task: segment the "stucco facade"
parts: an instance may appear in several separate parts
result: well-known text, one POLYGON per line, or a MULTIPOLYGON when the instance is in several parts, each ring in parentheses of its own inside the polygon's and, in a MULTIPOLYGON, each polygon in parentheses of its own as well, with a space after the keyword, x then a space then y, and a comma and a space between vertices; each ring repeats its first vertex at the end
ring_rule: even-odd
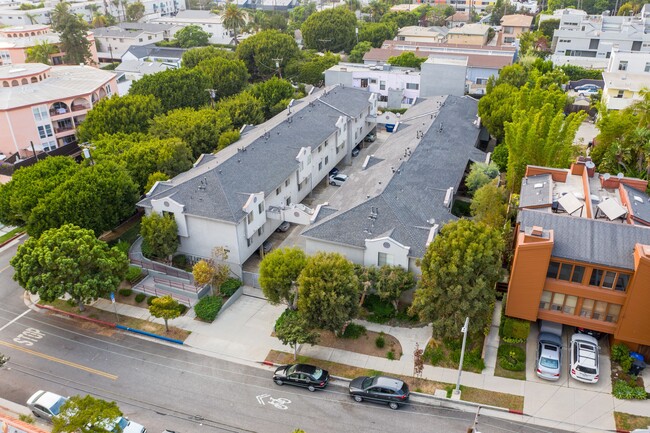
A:
POLYGON ((621 52, 614 49, 607 69, 603 74, 604 83, 603 94, 603 101, 608 109, 620 110, 628 107, 634 103, 643 99, 640 92, 644 89, 650 90, 650 52, 645 53, 637 52, 621 52))
POLYGON ((84 120, 87 113, 100 99, 117 93, 116 77, 113 73, 88 66, 50 66, 36 63, 0 66, 0 157, 3 159, 17 153, 22 157, 31 156, 35 152, 48 151, 76 141, 75 128, 84 120))

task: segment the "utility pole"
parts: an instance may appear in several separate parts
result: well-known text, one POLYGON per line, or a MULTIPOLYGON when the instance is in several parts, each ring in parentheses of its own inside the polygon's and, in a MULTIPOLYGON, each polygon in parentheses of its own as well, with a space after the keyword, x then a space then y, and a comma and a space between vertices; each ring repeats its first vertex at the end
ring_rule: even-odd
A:
POLYGON ((209 93, 211 100, 211 108, 213 109, 215 108, 216 90, 214 89, 205 89, 205 91, 209 92, 209 93))
POLYGON ((460 357, 458 376, 455 390, 453 392, 454 395, 460 395, 460 383, 461 377, 464 358, 464 354, 465 350, 469 323, 469 317, 466 317, 465 323, 461 330, 463 334, 463 339, 460 357))
POLYGON ((282 79, 280 64, 283 60, 282 58, 274 58, 273 61, 275 61, 275 65, 280 79, 282 79))
MULTIPOLYGON (((331 39, 319 39, 318 41, 324 44, 331 42, 331 39)), ((324 46, 323 48, 325 48, 324 46)))

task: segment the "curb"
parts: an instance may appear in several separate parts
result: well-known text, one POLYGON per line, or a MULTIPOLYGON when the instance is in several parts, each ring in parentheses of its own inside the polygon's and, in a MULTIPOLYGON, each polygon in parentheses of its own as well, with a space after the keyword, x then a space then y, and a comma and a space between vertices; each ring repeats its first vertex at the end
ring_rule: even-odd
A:
POLYGON ((183 341, 152 333, 127 327, 114 323, 95 319, 73 313, 68 312, 46 305, 35 303, 37 307, 51 311, 60 314, 74 318, 84 320, 104 326, 118 329, 146 336, 181 345, 185 345, 183 341))
POLYGON ((16 234, 11 238, 1 243, 0 244, 0 248, 1 248, 12 242, 22 236, 27 232, 23 231, 16 234))

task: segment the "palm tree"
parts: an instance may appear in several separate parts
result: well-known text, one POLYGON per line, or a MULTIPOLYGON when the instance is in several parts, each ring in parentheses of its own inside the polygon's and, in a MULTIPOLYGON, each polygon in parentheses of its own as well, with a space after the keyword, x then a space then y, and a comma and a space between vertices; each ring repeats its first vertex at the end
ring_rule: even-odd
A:
POLYGON ((123 16, 123 21, 127 21, 126 10, 126 8, 128 4, 128 0, 120 0, 121 6, 122 4, 123 16))
POLYGON ((95 28, 105 27, 108 25, 108 21, 107 17, 103 14, 99 13, 96 12, 92 20, 91 25, 95 28))
POLYGON ((225 28, 233 31, 235 44, 239 43, 238 42, 237 37, 237 33, 238 29, 242 28, 246 23, 245 13, 237 7, 237 5, 233 3, 228 3, 222 15, 223 23, 225 28))
POLYGON ((25 12, 25 16, 30 20, 30 24, 34 24, 37 22, 35 18, 38 16, 36 14, 32 14, 27 12, 25 12))
POLYGON ((647 127, 647 125, 650 125, 650 89, 646 87, 640 90, 639 93, 641 99, 635 102, 631 107, 633 111, 637 116, 639 123, 638 122, 639 127, 647 127))
POLYGON ((60 50, 54 45, 46 41, 42 41, 38 42, 34 46, 27 49, 27 53, 26 60, 27 63, 42 63, 47 65, 51 64, 51 56, 60 50))
POLYGON ((120 20, 120 12, 119 8, 120 4, 120 0, 111 0, 111 4, 115 7, 116 11, 116 17, 119 22, 120 20))

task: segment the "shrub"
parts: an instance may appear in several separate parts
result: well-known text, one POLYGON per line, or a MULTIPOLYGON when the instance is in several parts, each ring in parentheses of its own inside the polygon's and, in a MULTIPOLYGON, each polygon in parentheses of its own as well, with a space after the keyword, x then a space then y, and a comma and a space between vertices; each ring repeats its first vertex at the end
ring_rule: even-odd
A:
POLYGON ((131 244, 130 243, 123 240, 120 240, 115 246, 118 250, 122 251, 128 258, 128 254, 130 249, 131 244))
POLYGON ((20 421, 31 424, 34 424, 35 420, 31 415, 27 414, 19 414, 18 418, 19 418, 20 421))
POLYGON ((188 308, 187 306, 183 304, 179 304, 179 305, 178 309, 181 315, 182 315, 186 312, 188 308))
POLYGON ((630 357, 630 351, 628 347, 623 343, 619 343, 612 346, 611 351, 611 360, 619 363, 626 358, 630 357))
POLYGON ((619 399, 630 399, 643 400, 647 399, 647 394, 644 388, 633 383, 632 384, 622 380, 617 380, 614 385, 612 394, 619 399))
POLYGON ((376 347, 381 349, 382 348, 385 346, 385 340, 384 335, 385 334, 381 333, 380 334, 375 340, 376 347))
POLYGON ((367 330, 364 326, 353 323, 349 323, 346 327, 342 335, 342 338, 353 339, 357 339, 361 336, 366 334, 367 330))
POLYGON ((529 334, 530 330, 530 322, 525 320, 518 319, 509 317, 506 317, 503 324, 502 335, 504 341, 511 340, 508 342, 514 343, 515 341, 519 343, 525 342, 529 334))
POLYGON ((378 296, 373 294, 367 296, 364 302, 364 306, 370 313, 367 318, 368 321, 376 323, 385 323, 394 317, 396 313, 392 304, 388 301, 381 300, 378 296))
POLYGON ((210 322, 214 321, 221 308, 223 301, 221 297, 215 296, 206 296, 199 301, 194 307, 194 310, 198 318, 205 321, 210 322))
POLYGON ((498 349, 497 357, 498 357, 499 364, 503 369, 511 371, 525 371, 525 361, 526 359, 525 350, 520 347, 508 344, 503 344, 498 349))
POLYGON ((430 359, 429 360, 432 365, 438 365, 444 358, 444 353, 442 348, 440 347, 434 347, 436 348, 431 348, 426 350, 424 355, 426 359, 430 359))
POLYGON ((130 289, 120 289, 119 292, 120 295, 124 297, 130 297, 132 294, 132 290, 130 289))
POLYGON ((393 360, 395 359, 395 355, 393 351, 394 350, 390 350, 387 354, 387 359, 389 360, 393 360))
POLYGON ((229 278, 222 284, 220 288, 220 292, 223 296, 227 297, 232 296, 241 285, 242 284, 240 280, 235 278, 229 278))
POLYGON ((172 261, 173 266, 180 269, 187 269, 188 265, 188 261, 186 256, 181 254, 182 255, 179 255, 173 256, 172 261))
POLYGON ((147 305, 150 306, 152 305, 152 301, 158 297, 156 296, 149 296, 151 297, 147 298, 147 305))
POLYGON ((135 297, 135 301, 138 303, 142 302, 144 299, 145 301, 146 295, 143 293, 137 293, 135 297))
POLYGON ((140 268, 136 266, 129 266, 129 267, 126 274, 126 280, 132 284, 136 282, 141 278, 142 272, 141 268, 140 268))

